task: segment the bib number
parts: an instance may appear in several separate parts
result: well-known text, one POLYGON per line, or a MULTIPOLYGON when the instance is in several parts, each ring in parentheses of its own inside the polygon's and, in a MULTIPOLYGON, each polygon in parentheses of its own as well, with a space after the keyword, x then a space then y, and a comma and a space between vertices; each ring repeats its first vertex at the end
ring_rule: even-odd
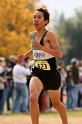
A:
POLYGON ((50 70, 50 66, 48 62, 46 61, 36 61, 35 64, 36 67, 43 70, 50 70))

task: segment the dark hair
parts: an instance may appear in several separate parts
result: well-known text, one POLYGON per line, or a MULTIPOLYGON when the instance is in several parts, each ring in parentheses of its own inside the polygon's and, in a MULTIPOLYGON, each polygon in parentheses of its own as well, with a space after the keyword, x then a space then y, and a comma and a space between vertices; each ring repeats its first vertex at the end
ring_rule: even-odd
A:
POLYGON ((35 11, 39 11, 43 13, 44 19, 44 20, 48 20, 48 24, 49 22, 49 17, 50 15, 48 11, 46 11, 48 10, 43 8, 39 8, 35 11))

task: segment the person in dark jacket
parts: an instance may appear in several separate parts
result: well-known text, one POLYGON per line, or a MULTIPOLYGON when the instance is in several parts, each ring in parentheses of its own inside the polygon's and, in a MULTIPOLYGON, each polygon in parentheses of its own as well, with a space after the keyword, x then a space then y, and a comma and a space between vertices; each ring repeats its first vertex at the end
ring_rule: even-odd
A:
POLYGON ((73 78, 74 83, 75 87, 73 91, 74 97, 74 108, 77 108, 78 106, 78 93, 79 89, 78 91, 79 78, 79 74, 78 61, 76 58, 73 58, 71 61, 72 67, 71 67, 73 78))

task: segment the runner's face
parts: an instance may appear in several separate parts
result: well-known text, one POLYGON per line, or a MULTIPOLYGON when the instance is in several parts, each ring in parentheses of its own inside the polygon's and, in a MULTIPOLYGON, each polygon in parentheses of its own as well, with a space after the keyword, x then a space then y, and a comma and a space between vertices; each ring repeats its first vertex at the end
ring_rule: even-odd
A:
POLYGON ((40 28, 45 27, 46 21, 44 21, 44 17, 42 12, 38 11, 37 10, 34 14, 33 21, 33 23, 36 29, 42 29, 40 28))

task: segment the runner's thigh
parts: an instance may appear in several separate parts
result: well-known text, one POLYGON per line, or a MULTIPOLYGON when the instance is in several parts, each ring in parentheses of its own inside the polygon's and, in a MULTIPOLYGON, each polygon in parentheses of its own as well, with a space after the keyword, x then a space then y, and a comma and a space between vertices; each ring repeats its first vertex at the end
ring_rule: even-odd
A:
POLYGON ((60 92, 61 88, 57 89, 59 90, 48 90, 52 103, 52 104, 56 103, 55 104, 60 102, 60 92))
POLYGON ((39 95, 43 88, 43 84, 42 83, 38 77, 35 76, 31 78, 29 86, 30 93, 32 94, 32 93, 39 96, 39 95))

